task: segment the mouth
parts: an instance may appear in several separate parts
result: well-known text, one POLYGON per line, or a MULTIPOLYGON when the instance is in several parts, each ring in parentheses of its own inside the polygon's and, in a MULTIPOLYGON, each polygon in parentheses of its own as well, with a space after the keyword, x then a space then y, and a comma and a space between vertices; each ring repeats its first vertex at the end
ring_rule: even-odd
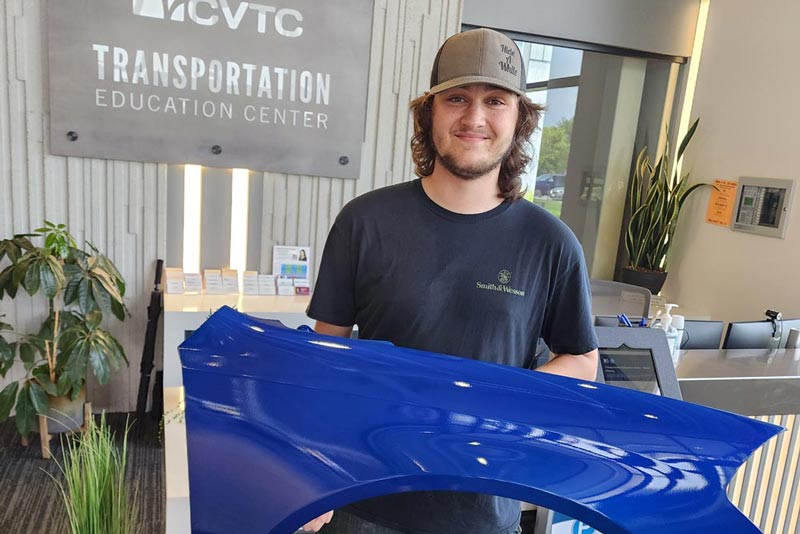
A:
POLYGON ((465 142, 478 142, 490 139, 487 135, 479 133, 473 132, 458 132, 454 133, 455 137, 465 142))

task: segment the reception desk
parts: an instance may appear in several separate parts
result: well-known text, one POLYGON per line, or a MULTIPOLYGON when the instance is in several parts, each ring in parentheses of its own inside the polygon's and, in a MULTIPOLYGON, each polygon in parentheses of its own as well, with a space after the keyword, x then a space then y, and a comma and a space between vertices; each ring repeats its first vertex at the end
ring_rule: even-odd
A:
POLYGON ((728 487, 728 494, 732 502, 764 532, 772 534, 795 534, 800 532, 800 461, 800 424, 797 419, 800 412, 800 350, 739 349, 735 350, 692 350, 682 352, 676 368, 680 388, 684 400, 750 416, 760 420, 784 426, 787 430, 755 453, 739 471, 728 487))
POLYGON ((197 328, 215 311, 223 306, 229 306, 249 315, 277 320, 289 327, 296 328, 302 324, 313 325, 313 321, 304 314, 311 297, 305 296, 254 296, 232 295, 176 295, 166 294, 164 300, 164 429, 166 505, 166 532, 170 534, 191 534, 186 434, 184 416, 182 369, 178 353, 178 347, 189 333, 197 328))

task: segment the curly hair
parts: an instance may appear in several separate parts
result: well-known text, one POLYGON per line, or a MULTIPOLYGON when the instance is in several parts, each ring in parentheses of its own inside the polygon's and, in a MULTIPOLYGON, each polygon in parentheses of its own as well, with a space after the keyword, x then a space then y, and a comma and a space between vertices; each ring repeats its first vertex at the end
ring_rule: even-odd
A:
MULTIPOLYGON (((500 193, 498 197, 517 201, 523 194, 520 176, 532 158, 526 151, 530 136, 538 126, 543 106, 535 103, 525 96, 520 96, 518 100, 519 112, 513 140, 508 154, 501 164, 498 182, 500 193)), ((416 174, 421 177, 429 176, 433 173, 436 157, 436 152, 432 135, 432 110, 434 94, 426 93, 409 103, 414 122, 414 131, 410 143, 416 174)))

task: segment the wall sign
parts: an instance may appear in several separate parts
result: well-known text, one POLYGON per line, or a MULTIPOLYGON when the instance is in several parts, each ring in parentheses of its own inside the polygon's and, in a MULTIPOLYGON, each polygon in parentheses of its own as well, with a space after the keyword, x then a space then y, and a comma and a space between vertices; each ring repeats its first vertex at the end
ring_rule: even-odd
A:
POLYGON ((50 110, 50 149, 55 154, 170 163, 196 163, 204 165, 357 179, 365 122, 373 0, 258 0, 50 0, 47 7, 50 110))
POLYGON ((706 219, 707 223, 726 227, 730 226, 732 217, 737 185, 737 181, 723 180, 718 179, 714 181, 715 189, 712 189, 707 208, 706 219))

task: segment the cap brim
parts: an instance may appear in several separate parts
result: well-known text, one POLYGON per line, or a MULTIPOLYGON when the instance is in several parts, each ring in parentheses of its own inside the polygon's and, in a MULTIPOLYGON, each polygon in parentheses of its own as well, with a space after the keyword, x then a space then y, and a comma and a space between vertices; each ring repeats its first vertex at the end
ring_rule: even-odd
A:
POLYGON ((525 93, 519 87, 502 81, 492 77, 473 75, 475 76, 467 76, 457 77, 442 83, 436 85, 429 90, 429 94, 436 94, 449 89, 471 84, 486 84, 496 86, 510 91, 522 97, 525 93))

